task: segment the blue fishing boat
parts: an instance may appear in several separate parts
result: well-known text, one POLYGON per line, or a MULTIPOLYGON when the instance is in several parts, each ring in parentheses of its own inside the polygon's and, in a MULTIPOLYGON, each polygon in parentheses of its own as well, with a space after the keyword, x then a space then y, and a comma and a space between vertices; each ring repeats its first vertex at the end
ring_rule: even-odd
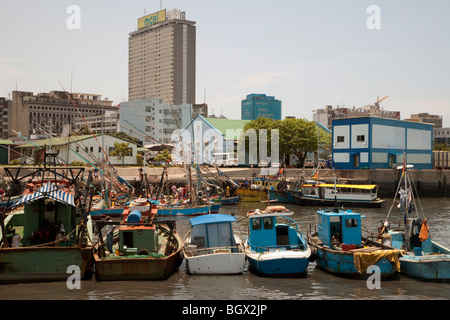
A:
POLYGON ((219 202, 214 204, 196 205, 178 205, 158 206, 157 215, 160 216, 195 216, 213 213, 217 213, 222 205, 219 202))
POLYGON ((210 202, 213 203, 219 203, 222 205, 235 205, 239 203, 239 196, 235 196, 225 197, 227 196, 222 197, 218 196, 215 196, 210 198, 210 202))
POLYGON ((249 234, 247 239, 245 248, 250 270, 254 271, 255 273, 267 276, 297 276, 305 274, 307 268, 310 260, 311 252, 304 237, 298 228, 296 221, 289 217, 294 213, 283 206, 270 206, 263 210, 256 210, 248 213, 249 221, 249 234))
POLYGON ((359 278, 365 278, 372 273, 367 273, 367 268, 374 265, 378 267, 382 278, 386 278, 400 271, 400 263, 399 259, 402 255, 401 251, 393 248, 387 249, 380 243, 362 237, 361 226, 362 215, 351 210, 344 210, 337 208, 331 210, 323 209, 317 211, 317 219, 318 223, 316 232, 311 233, 311 224, 308 230, 307 238, 318 267, 334 274, 359 278))
POLYGON ((400 258, 401 268, 401 273, 405 275, 425 280, 450 281, 450 249, 447 248, 431 240, 427 223, 427 219, 415 218, 408 218, 405 230, 398 229, 387 231, 392 241, 392 246, 405 251, 404 255, 400 258))
POLYGON ((398 169, 402 169, 402 179, 400 179, 396 194, 387 218, 379 229, 379 237, 381 241, 393 247, 404 251, 404 255, 400 258, 401 268, 401 274, 428 281, 450 281, 450 250, 442 245, 432 240, 428 224, 428 220, 423 213, 421 206, 417 206, 416 201, 417 194, 410 171, 408 169, 414 167, 411 165, 406 165, 405 161, 398 169), (397 228, 390 228, 389 219, 390 214, 394 206, 397 194, 401 195, 400 196, 398 207, 403 216, 404 225, 401 227, 401 220, 397 228))

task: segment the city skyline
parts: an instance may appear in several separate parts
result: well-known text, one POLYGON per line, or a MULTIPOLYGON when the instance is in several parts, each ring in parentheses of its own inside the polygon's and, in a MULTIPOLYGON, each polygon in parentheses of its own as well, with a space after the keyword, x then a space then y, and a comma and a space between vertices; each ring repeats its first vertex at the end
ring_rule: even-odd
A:
POLYGON ((379 105, 386 110, 400 110, 402 120, 421 112, 442 115, 444 127, 450 127, 450 76, 450 2, 438 0, 429 2, 417 1, 324 1, 317 3, 306 1, 203 1, 199 0, 159 1, 100 1, 91 2, 83 0, 61 1, 17 1, 2 0, 0 10, 3 14, 0 23, 3 49, 0 53, 0 96, 7 96, 13 90, 44 92, 64 89, 68 91, 97 93, 112 100, 114 105, 128 100, 128 35, 137 29, 137 18, 164 9, 177 9, 186 12, 186 19, 197 22, 196 103, 203 103, 206 98, 210 113, 222 114, 231 119, 240 119, 241 101, 249 94, 267 94, 283 101, 283 117, 294 116, 312 120, 314 110, 323 108, 327 105, 352 107, 373 104, 378 97, 390 96, 379 105), (79 29, 68 26, 74 13, 68 9, 74 5, 79 8, 79 29), (379 28, 371 29, 369 25, 375 17, 379 28), (377 6, 379 15, 368 9, 373 5, 377 6))

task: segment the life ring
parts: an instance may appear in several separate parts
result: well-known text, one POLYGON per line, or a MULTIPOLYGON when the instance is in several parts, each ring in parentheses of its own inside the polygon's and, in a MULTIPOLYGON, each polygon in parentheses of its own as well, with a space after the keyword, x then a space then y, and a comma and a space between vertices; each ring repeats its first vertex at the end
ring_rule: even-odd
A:
POLYGON ((110 193, 110 199, 114 201, 115 199, 116 201, 117 195, 116 191, 112 190, 110 193))
POLYGON ((204 195, 202 191, 199 191, 197 194, 197 195, 199 198, 203 198, 204 195))
POLYGON ((5 195, 5 191, 1 189, 0 190, 0 196, 4 196, 5 195))

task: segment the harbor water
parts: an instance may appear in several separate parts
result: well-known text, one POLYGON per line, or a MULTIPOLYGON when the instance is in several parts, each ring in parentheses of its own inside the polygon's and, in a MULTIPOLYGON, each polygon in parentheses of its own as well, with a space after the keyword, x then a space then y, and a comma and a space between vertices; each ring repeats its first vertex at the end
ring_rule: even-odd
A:
MULTIPOLYGON (((81 281, 80 289, 69 289, 65 282, 14 284, 0 285, 0 300, 20 300, 24 299, 39 300, 185 300, 189 301, 202 300, 271 300, 372 300, 450 300, 450 284, 444 283, 426 282, 404 276, 398 275, 389 280, 382 280, 379 289, 370 289, 365 280, 349 279, 330 274, 317 268, 314 263, 310 263, 305 276, 297 278, 269 278, 259 276, 247 271, 242 275, 222 276, 188 275, 184 261, 178 271, 167 280, 153 281, 97 282, 93 276, 91 280, 81 281)), ((421 199, 421 205, 428 220, 432 239, 445 246, 450 248, 450 199, 421 199)), ((387 213, 391 207, 392 201, 388 200, 384 208, 366 208, 352 209, 364 215, 363 224, 363 231, 376 233, 381 220, 386 218, 387 213)), ((235 206, 223 206, 219 213, 234 214, 238 218, 240 231, 245 235, 247 234, 247 211, 266 206, 262 203, 240 203, 235 206)), ((304 235, 309 222, 315 225, 317 207, 305 207, 287 204, 285 206, 294 212, 294 217, 304 235)), ((188 218, 177 218, 177 230, 183 237, 188 229, 188 218)), ((390 220, 403 220, 403 216, 395 206, 390 215, 390 220)))

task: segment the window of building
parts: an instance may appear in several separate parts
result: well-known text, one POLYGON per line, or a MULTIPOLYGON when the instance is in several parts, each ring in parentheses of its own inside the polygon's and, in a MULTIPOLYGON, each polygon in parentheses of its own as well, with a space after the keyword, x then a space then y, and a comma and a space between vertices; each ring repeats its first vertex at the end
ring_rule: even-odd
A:
POLYGON ((344 136, 337 136, 337 141, 338 143, 343 142, 345 141, 344 136))
POLYGON ((357 135, 356 139, 358 143, 359 142, 365 142, 365 135, 357 135))

